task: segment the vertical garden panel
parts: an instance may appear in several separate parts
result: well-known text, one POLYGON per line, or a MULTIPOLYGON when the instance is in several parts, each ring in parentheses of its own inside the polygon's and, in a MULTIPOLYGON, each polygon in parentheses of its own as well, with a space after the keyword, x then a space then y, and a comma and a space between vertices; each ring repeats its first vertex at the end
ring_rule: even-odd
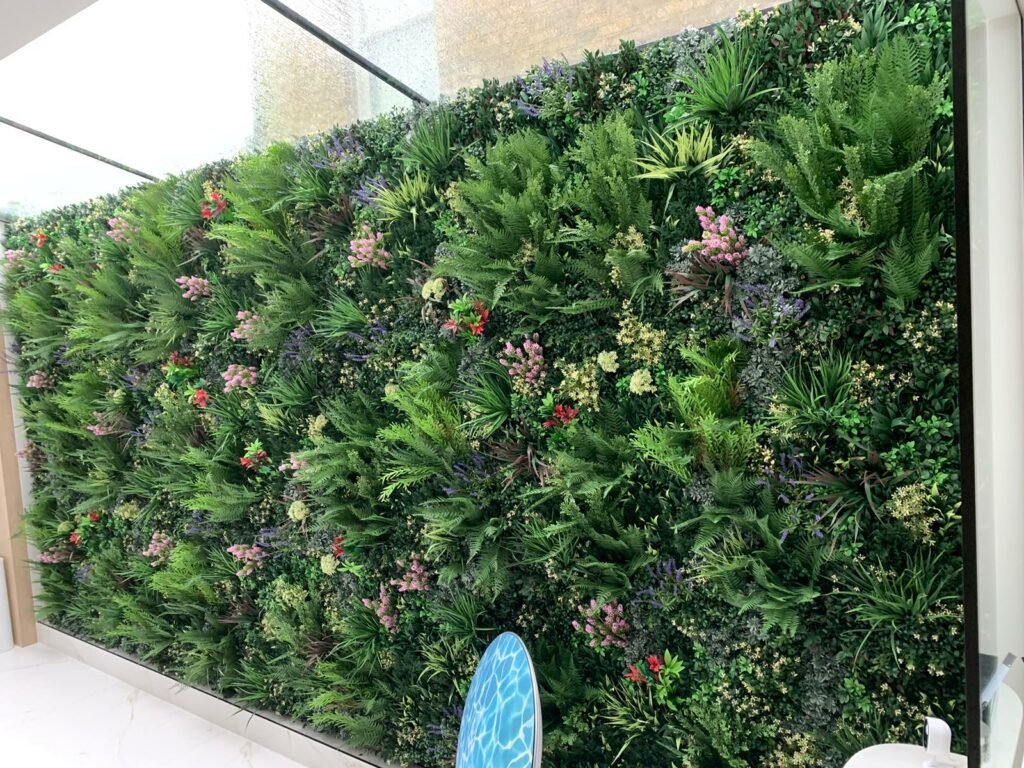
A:
POLYGON ((837 766, 867 743, 910 738, 923 714, 944 716, 964 735, 958 390, 948 3, 799 2, 582 62, 547 62, 506 84, 490 83, 431 109, 402 111, 17 223, 7 237, 6 321, 17 338, 22 403, 34 481, 28 529, 39 550, 45 618, 58 627, 134 654, 176 677, 319 726, 410 765, 450 766, 468 683, 486 643, 507 629, 522 635, 537 665, 544 709, 545 763, 554 766, 837 766))

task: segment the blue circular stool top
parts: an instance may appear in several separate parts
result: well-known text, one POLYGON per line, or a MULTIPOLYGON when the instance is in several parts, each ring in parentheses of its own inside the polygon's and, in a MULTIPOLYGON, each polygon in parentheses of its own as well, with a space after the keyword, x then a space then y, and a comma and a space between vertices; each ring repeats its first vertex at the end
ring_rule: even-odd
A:
POLYGON ((541 760, 542 734, 539 694, 535 671, 528 652, 522 640, 514 633, 506 632, 494 640, 486 650, 472 679, 463 715, 457 747, 456 768, 539 768, 541 760))

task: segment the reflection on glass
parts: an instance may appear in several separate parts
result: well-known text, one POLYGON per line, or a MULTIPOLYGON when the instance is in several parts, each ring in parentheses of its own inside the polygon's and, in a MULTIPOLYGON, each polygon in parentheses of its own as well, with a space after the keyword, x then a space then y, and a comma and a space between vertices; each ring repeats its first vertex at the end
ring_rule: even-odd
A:
POLYGON ((177 172, 277 140, 286 140, 372 116, 408 100, 257 0, 177 0, 172 3, 141 3, 130 0, 101 0, 0 62, 0 103, 3 115, 157 176, 177 172))
POLYGON ((706 25, 734 15, 738 6, 750 6, 733 0, 674 0, 576 0, 572 2, 540 2, 518 3, 505 0, 436 0, 435 17, 441 91, 450 93, 488 78, 508 79, 542 60, 563 58, 572 63, 583 60, 586 50, 609 52, 617 49, 621 39, 644 43, 676 34, 687 27, 706 25))
POLYGON ((54 207, 84 200, 143 182, 139 177, 7 126, 0 123, 0 217, 10 220, 54 207))
MULTIPOLYGON (((428 99, 437 100, 440 91, 438 47, 435 25, 434 0, 284 0, 288 6, 428 99)), ((384 83, 371 84, 372 89, 386 88, 384 83)), ((380 98, 391 98, 385 91, 380 98)))

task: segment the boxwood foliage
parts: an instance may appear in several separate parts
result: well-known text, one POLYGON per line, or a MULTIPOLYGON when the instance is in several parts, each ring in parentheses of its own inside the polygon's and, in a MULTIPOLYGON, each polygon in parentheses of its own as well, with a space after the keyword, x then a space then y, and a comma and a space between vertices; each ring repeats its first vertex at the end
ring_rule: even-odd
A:
POLYGON ((245 705, 275 710, 412 765, 450 766, 468 685, 482 650, 502 630, 520 632, 537 662, 544 711, 546 764, 567 766, 836 766, 864 744, 912 738, 924 713, 964 721, 952 186, 947 3, 801 1, 773 11, 575 64, 549 62, 506 84, 491 82, 431 109, 401 112, 16 223, 7 235, 6 323, 14 335, 33 501, 25 519, 39 558, 44 618, 61 628, 130 653, 189 683, 211 686, 245 705))

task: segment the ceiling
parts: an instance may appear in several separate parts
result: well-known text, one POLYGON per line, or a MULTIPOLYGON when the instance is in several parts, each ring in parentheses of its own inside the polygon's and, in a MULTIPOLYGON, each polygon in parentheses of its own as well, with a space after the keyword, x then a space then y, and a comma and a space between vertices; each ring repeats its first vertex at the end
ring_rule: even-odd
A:
POLYGON ((0 60, 94 2, 96 0, 30 0, 0 0, 0 60))

